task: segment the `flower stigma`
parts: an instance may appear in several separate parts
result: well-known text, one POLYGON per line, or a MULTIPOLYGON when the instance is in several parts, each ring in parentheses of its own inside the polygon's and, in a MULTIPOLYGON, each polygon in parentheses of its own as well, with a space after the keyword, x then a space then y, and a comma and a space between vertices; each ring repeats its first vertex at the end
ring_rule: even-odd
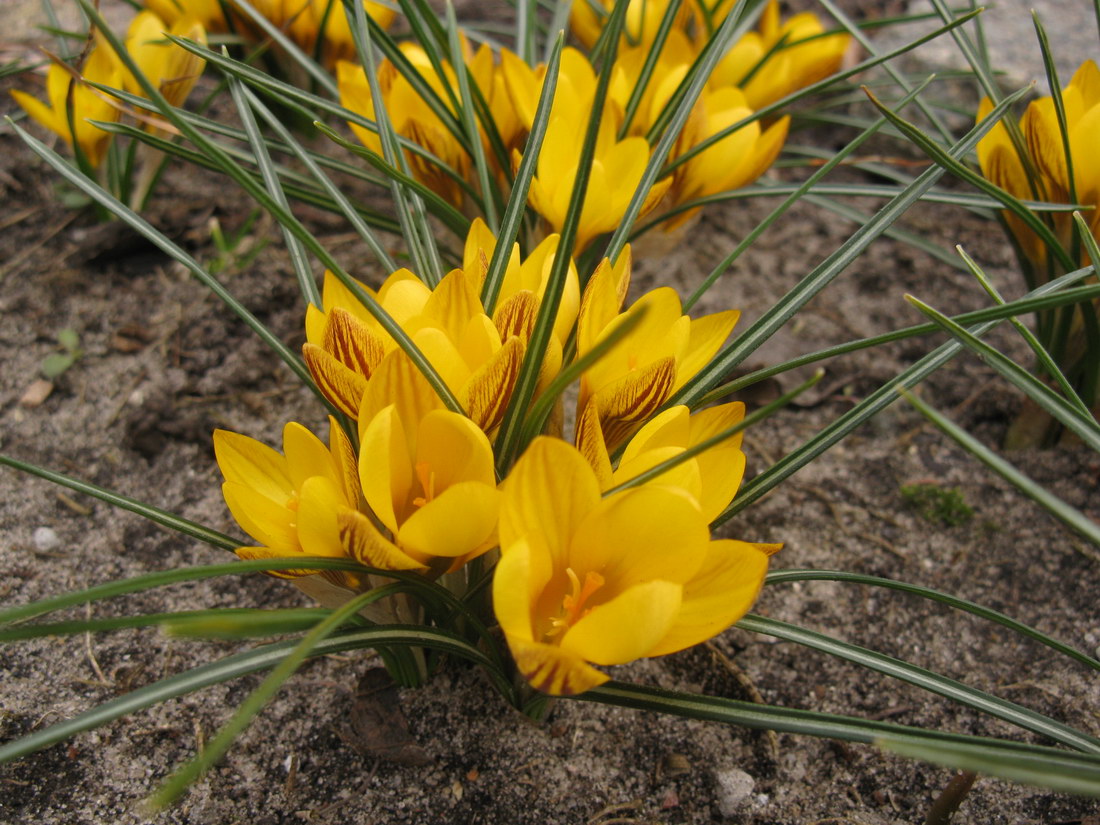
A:
POLYGON ((572 586, 572 592, 564 596, 562 600, 562 607, 563 615, 551 620, 552 629, 548 631, 547 636, 554 636, 569 628, 588 613, 591 609, 584 606, 592 594, 605 584, 605 578, 600 574, 593 571, 587 571, 583 587, 578 576, 572 567, 567 567, 565 571, 572 586))

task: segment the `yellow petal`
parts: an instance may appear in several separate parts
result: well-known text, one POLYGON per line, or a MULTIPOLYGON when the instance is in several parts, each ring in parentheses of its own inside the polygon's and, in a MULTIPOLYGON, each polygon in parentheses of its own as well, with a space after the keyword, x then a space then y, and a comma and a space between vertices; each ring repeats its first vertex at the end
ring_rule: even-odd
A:
POLYGON ((384 348, 382 340, 371 332, 370 327, 358 320, 351 312, 336 306, 329 314, 323 333, 321 346, 343 364, 355 372, 369 378, 383 358, 384 348))
POLYGON ((288 470, 285 457, 270 447, 252 438, 218 428, 213 435, 214 447, 217 463, 227 481, 241 484, 250 488, 274 502, 284 503, 294 490, 288 470))
POLYGON ((339 534, 337 511, 345 505, 340 490, 329 477, 316 476, 306 480, 301 487, 297 515, 297 528, 299 541, 303 554, 320 556, 343 557, 345 553, 339 534))
POLYGON ((491 487, 496 484, 492 447, 484 432, 468 418, 447 410, 436 410, 427 414, 420 423, 417 446, 417 462, 430 467, 436 487, 441 490, 463 481, 476 481, 491 487))
POLYGON ((530 641, 534 641, 533 608, 552 575, 550 556, 545 552, 533 549, 528 542, 521 538, 511 543, 501 545, 501 556, 494 569, 492 588, 494 613, 502 628, 509 637, 530 641))
POLYGON ((629 588, 609 601, 594 607, 564 634, 560 646, 563 651, 570 652, 587 661, 605 665, 623 664, 648 655, 672 628, 681 604, 681 585, 665 581, 648 581, 629 588))
POLYGON ((275 502, 246 485, 227 480, 222 487, 223 496, 233 517, 245 532, 262 544, 284 555, 301 552, 293 512, 283 505, 275 502))
POLYGON ((525 536, 535 547, 544 547, 553 559, 564 559, 571 538, 580 522, 600 500, 600 490, 594 475, 584 458, 577 450, 562 440, 549 437, 538 437, 531 444, 513 468, 503 486, 504 495, 500 521, 501 545, 504 549, 525 536))
POLYGON ((464 408, 472 421, 482 430, 489 432, 499 426, 512 395, 526 349, 520 339, 514 337, 509 339, 493 358, 469 378, 463 400, 464 408))
POLYGON ((523 640, 508 636, 507 640, 518 670, 534 688, 550 695, 575 695, 580 694, 608 681, 609 677, 588 664, 584 659, 559 647, 537 642, 523 640))
POLYGON ((329 448, 336 470, 337 477, 345 497, 345 501, 354 506, 359 503, 360 489, 357 454, 350 439, 333 416, 329 416, 329 425, 330 429, 329 448))
POLYGON ((568 562, 559 567, 572 567, 579 577, 583 571, 597 571, 604 577, 609 593, 622 592, 636 584, 652 580, 682 583, 694 576, 705 556, 709 537, 709 529, 691 498, 666 488, 641 486, 607 497, 591 510, 576 529, 569 550, 568 562))
POLYGON ((413 472, 408 436, 394 405, 380 411, 361 428, 360 435, 359 477, 363 495, 368 505, 384 526, 396 533, 412 488, 413 472))
POLYGON ((471 481, 453 485, 417 509, 401 526, 397 534, 398 544, 403 548, 431 556, 456 557, 481 549, 488 549, 495 535, 499 514, 500 492, 493 486, 471 481))
POLYGON ((306 480, 314 476, 323 476, 335 485, 338 481, 331 455, 324 443, 305 427, 295 422, 290 422, 285 425, 283 433, 283 443, 288 471, 295 489, 301 490, 306 480))
POLYGON ((606 443, 609 450, 614 450, 626 439, 637 426, 655 412, 672 393, 676 374, 675 360, 670 356, 659 360, 643 369, 628 373, 623 379, 598 391, 594 397, 598 407, 606 443))
POLYGON ((736 310, 728 310, 704 316, 691 321, 687 351, 679 361, 674 389, 678 389, 705 366, 719 350, 732 331, 740 316, 740 312, 736 310))
POLYGON ((576 434, 576 445, 595 473, 601 490, 605 490, 612 486, 612 468, 608 451, 604 439, 595 403, 589 402, 585 406, 578 423, 576 434))
POLYGON ((324 396, 342 412, 354 419, 358 418, 362 401, 367 389, 368 383, 366 377, 344 365, 328 352, 316 345, 307 342, 303 347, 303 357, 313 379, 324 396))
POLYGON ((654 648, 648 655, 661 655, 681 650, 706 640, 726 629, 746 613, 758 596, 767 568, 767 555, 751 544, 733 540, 711 541, 706 558, 695 576, 684 585, 683 600, 676 620, 666 636, 654 648))
POLYGON ((337 518, 341 543, 351 557, 365 565, 386 570, 418 570, 427 569, 424 565, 401 550, 383 536, 366 515, 347 507, 339 511, 337 518))

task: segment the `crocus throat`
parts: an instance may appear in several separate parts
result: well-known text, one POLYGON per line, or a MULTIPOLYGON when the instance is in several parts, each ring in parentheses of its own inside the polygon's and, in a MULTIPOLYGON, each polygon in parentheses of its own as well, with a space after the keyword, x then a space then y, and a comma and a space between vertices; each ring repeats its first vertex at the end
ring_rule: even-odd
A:
POLYGON ((552 636, 559 634, 570 627, 591 610, 585 606, 590 596, 605 584, 605 579, 601 574, 591 571, 586 573, 583 585, 576 573, 571 567, 567 567, 565 572, 569 579, 572 587, 572 592, 564 596, 562 600, 562 615, 551 620, 552 628, 547 635, 552 636))
POLYGON ((420 484, 423 495, 415 497, 413 501, 414 506, 421 507, 433 499, 435 494, 434 486, 435 482, 434 472, 428 462, 417 462, 414 469, 418 480, 420 484))

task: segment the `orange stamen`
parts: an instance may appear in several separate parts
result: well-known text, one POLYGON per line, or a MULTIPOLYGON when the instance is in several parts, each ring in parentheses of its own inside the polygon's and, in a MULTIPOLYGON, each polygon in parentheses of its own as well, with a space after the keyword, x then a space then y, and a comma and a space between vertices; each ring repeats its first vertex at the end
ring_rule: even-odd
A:
POLYGON ((431 467, 427 462, 417 462, 414 467, 416 475, 424 495, 413 498, 413 506, 420 507, 433 500, 435 493, 434 487, 435 481, 434 472, 431 467))
POLYGON ((601 587, 605 584, 605 578, 600 574, 590 570, 586 573, 583 585, 576 573, 571 567, 567 567, 565 572, 569 579, 572 586, 572 592, 564 596, 562 600, 563 615, 551 620, 552 628, 547 635, 552 636, 564 631, 586 615, 592 609, 585 607, 587 600, 601 587))

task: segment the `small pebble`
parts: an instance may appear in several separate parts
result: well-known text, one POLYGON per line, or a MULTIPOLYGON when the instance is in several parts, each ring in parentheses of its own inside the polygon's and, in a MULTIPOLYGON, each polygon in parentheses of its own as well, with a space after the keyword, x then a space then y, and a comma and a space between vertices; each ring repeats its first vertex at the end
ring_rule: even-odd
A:
POLYGON ((734 817, 749 799, 755 784, 753 777, 740 769, 730 768, 716 771, 714 775, 717 786, 717 802, 720 813, 725 817, 734 817))
POLYGON ((41 551, 49 551, 55 549, 61 544, 61 540, 55 531, 51 528, 43 526, 35 529, 33 535, 33 541, 36 548, 41 551))

